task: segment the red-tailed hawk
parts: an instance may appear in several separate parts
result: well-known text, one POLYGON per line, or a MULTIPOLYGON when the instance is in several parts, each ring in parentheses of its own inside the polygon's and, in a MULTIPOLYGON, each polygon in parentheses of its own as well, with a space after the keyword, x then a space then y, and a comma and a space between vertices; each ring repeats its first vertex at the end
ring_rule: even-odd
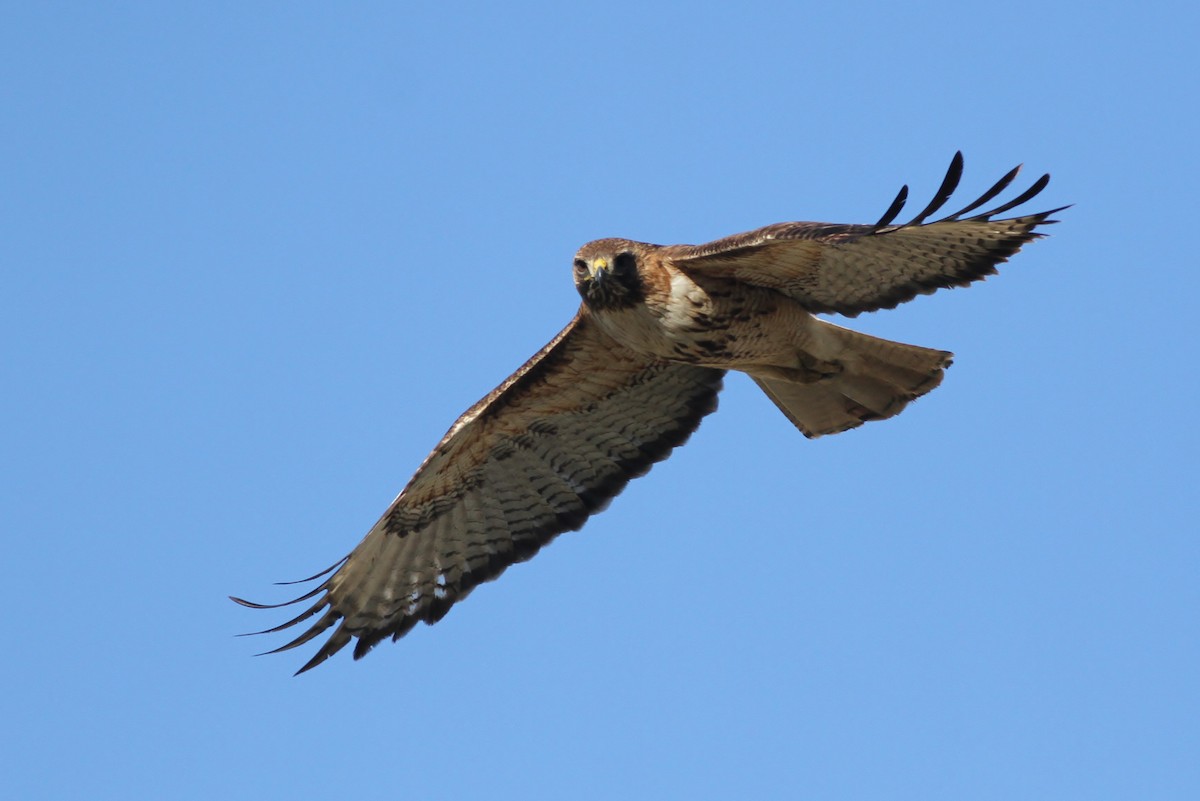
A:
MULTIPOLYGON (((662 246, 620 239, 601 239, 581 247, 573 262, 574 281, 583 302, 573 320, 536 355, 456 421, 383 516, 349 555, 311 580, 329 577, 292 603, 314 600, 298 617, 262 633, 280 631, 319 615, 309 629, 272 653, 300 646, 332 628, 332 634, 299 672, 313 668, 355 639, 354 658, 360 658, 385 637, 400 638, 420 621, 435 623, 477 586, 532 555, 563 531, 578 529, 627 485, 685 441, 716 404, 723 377, 728 369, 748 373, 794 425, 809 438, 834 433, 898 414, 909 402, 938 386, 953 354, 862 335, 812 316, 820 312, 848 316, 884 309, 945 287, 964 286, 993 272, 1060 209, 999 220, 995 217, 1033 198, 1049 183, 1047 174, 1010 202, 968 217, 1007 188, 1020 170, 1014 168, 967 208, 931 223, 925 221, 946 203, 962 176, 962 154, 956 154, 941 187, 927 207, 908 223, 893 225, 908 196, 905 186, 876 225, 785 222, 701 245, 662 246)), ((253 608, 285 607, 236 600, 253 608)))

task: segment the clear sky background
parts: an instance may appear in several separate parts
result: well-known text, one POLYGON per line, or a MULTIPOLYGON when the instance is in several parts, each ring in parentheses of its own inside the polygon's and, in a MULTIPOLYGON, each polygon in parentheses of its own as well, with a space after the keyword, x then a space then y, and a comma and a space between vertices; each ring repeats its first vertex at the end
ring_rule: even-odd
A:
POLYGON ((1194 3, 693 4, 209 3, 5 3, 0 14, 0 343, 3 564, 6 594, 0 702, 4 796, 16 799, 522 798, 1200 799, 1200 612, 1196 366, 1197 14, 1194 3), (456 416, 542 346, 575 312, 569 260, 580 243, 603 236, 695 243, 780 220, 875 221, 903 182, 913 187, 913 213, 932 195, 955 149, 965 152, 964 204, 1020 161, 1023 187, 1047 170, 1054 179, 1034 208, 1077 204, 993 279, 853 321, 854 328, 958 354, 943 386, 896 419, 814 442, 801 437, 745 377, 730 376, 720 409, 676 455, 633 484, 605 513, 476 592, 444 620, 355 662, 345 653, 298 679, 291 675, 313 649, 252 659, 282 637, 234 638, 285 618, 235 607, 226 594, 283 601, 273 582, 309 576, 352 549, 456 416))

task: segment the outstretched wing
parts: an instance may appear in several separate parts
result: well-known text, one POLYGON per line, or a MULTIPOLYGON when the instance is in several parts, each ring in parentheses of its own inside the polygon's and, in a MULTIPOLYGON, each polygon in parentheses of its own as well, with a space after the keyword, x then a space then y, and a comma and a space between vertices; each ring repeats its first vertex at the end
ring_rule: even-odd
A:
POLYGON ((434 623, 477 585, 498 576, 511 564, 528 559, 559 533, 580 528, 590 515, 602 509, 633 478, 643 474, 688 438, 704 416, 714 410, 724 371, 648 360, 625 349, 600 332, 584 309, 562 332, 499 387, 472 407, 454 424, 380 520, 348 557, 313 579, 335 571, 316 588, 287 604, 266 605, 233 599, 249 607, 270 608, 317 599, 297 618, 261 633, 277 632, 322 613, 302 635, 272 652, 292 649, 338 626, 300 673, 316 666, 357 637, 354 658, 359 658, 387 635, 398 640, 419 621, 434 623))
POLYGON ((1012 218, 994 219, 1033 198, 1047 186, 1050 175, 1044 175, 1020 196, 991 210, 970 216, 964 216, 987 204, 1011 184, 1021 167, 1014 168, 979 198, 958 212, 930 223, 925 221, 940 209, 954 192, 962 175, 962 152, 956 154, 935 197, 920 214, 905 224, 892 225, 907 200, 908 188, 904 186, 889 209, 876 225, 852 225, 803 222, 781 223, 696 246, 678 245, 663 248, 662 255, 683 271, 717 275, 780 291, 803 304, 811 312, 850 315, 892 307, 941 288, 963 286, 996 272, 996 267, 1030 241, 1041 236, 1035 228, 1055 222, 1048 217, 1063 208, 1012 218))

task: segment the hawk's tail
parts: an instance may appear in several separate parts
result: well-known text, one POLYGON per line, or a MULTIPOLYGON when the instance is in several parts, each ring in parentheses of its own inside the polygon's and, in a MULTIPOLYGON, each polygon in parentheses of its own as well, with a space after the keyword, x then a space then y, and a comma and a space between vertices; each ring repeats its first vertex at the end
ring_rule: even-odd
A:
POLYGON ((810 373, 793 382, 775 371, 768 375, 752 375, 756 382, 795 425, 809 438, 836 433, 860 426, 864 422, 892 417, 902 411, 910 401, 938 387, 952 359, 952 353, 877 338, 821 321, 821 339, 830 345, 828 361, 839 370, 835 373, 814 378, 810 373))

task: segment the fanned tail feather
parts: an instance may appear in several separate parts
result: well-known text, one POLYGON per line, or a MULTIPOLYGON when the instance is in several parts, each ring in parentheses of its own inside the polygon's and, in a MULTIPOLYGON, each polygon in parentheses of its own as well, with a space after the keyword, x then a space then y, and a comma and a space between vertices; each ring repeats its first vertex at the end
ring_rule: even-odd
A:
POLYGON ((914 399, 927 393, 939 385, 953 357, 949 352, 900 343, 859 333, 822 321, 824 329, 840 346, 841 352, 833 361, 841 366, 841 372, 813 381, 788 381, 776 375, 752 375, 755 381, 798 429, 810 439, 855 428, 870 420, 886 419, 898 414, 914 399))

